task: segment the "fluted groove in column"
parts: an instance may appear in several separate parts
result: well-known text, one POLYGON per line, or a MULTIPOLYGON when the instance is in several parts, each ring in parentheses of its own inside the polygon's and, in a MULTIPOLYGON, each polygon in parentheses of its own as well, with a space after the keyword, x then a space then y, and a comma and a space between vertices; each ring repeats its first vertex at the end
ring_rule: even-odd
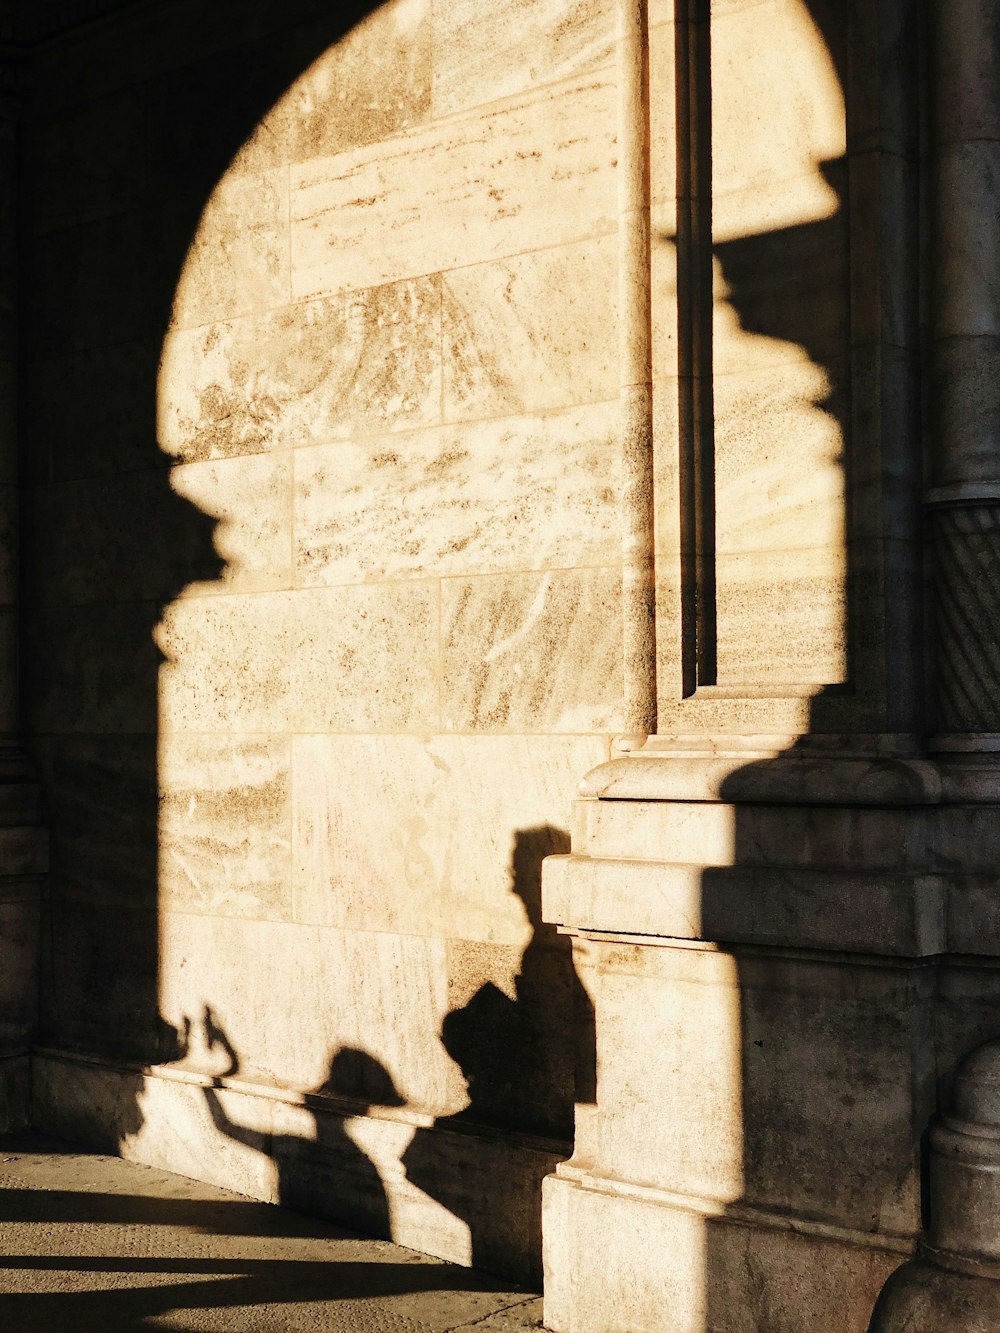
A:
POLYGON ((648 34, 646 0, 618 0, 619 257, 621 453, 621 497, 622 525, 624 716, 626 736, 620 739, 621 749, 641 745, 656 728, 656 682, 651 330, 648 34))
POLYGON ((1000 502, 939 508, 932 517, 935 575, 937 652, 935 667, 938 692, 938 731, 948 733, 1000 733, 1000 502))
POLYGON ((681 635, 683 694, 690 697, 701 686, 717 685, 717 634, 715 452, 713 357, 714 285, 713 260, 712 191, 711 9, 706 0, 675 0, 676 165, 677 191, 677 328, 679 471, 681 506, 681 635))

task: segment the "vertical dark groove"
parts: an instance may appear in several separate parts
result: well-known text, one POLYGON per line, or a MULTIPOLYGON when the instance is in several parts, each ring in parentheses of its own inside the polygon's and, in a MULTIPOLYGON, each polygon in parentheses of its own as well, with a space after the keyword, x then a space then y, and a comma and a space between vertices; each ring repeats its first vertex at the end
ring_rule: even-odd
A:
POLYGON ((710 5, 707 0, 676 0, 675 19, 677 186, 677 271, 680 473, 682 689, 687 697, 699 686, 717 683, 714 417, 712 343, 713 299, 710 5))

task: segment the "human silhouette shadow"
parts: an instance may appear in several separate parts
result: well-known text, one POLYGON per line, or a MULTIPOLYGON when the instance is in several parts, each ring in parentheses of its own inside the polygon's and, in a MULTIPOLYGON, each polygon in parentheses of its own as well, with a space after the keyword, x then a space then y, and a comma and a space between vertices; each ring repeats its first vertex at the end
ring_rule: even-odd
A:
POLYGON ((489 980, 465 1004, 449 1012, 442 1023, 441 1042, 466 1079, 468 1106, 455 1114, 439 1117, 431 1129, 418 1131, 402 1159, 408 1180, 469 1226, 473 1266, 488 1271, 509 1271, 511 1247, 521 1254, 536 1279, 541 1276, 541 1183, 553 1160, 541 1154, 535 1159, 535 1173, 522 1164, 516 1173, 504 1172, 503 1136, 534 1141, 550 1154, 568 1156, 572 1146, 574 1101, 594 1101, 595 1047, 593 1006, 574 969, 570 940, 541 919, 541 864, 546 855, 568 852, 568 839, 561 830, 545 825, 516 832, 511 857, 511 891, 521 900, 531 929, 511 996, 489 980))
MULTIPOLYGON (((219 1094, 225 1080, 239 1074, 240 1058, 211 1007, 205 1006, 203 1024, 209 1049, 220 1049, 229 1057, 229 1067, 203 1090, 214 1127, 226 1137, 274 1160, 278 1174, 278 1202, 284 1206, 355 1226, 384 1240, 391 1238, 391 1217, 384 1187, 376 1167, 346 1134, 340 1115, 313 1113, 314 1136, 265 1132, 237 1123, 227 1114, 219 1094)), ((397 1107, 405 1104, 388 1071, 373 1057, 361 1049, 345 1047, 333 1054, 326 1080, 307 1095, 316 1096, 351 1097, 354 1104, 362 1093, 369 1104, 351 1106, 357 1116, 365 1114, 372 1106, 397 1107)))

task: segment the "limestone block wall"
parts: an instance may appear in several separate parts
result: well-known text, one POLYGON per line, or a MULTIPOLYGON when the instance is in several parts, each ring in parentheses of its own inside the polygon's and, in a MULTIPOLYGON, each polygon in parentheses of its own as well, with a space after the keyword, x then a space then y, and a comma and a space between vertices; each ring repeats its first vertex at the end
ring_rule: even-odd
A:
POLYGON ((540 859, 568 847, 568 804, 580 776, 608 756, 610 735, 622 725, 620 525, 618 499, 617 225, 614 13, 608 0, 508 0, 489 9, 468 0, 401 0, 383 5, 177 3, 139 5, 48 39, 36 49, 27 157, 26 466, 29 715, 53 839, 42 1046, 35 1079, 42 1121, 264 1196, 311 1202, 430 1249, 527 1274, 537 1270, 540 1179, 572 1142, 574 1008, 587 1005, 562 940, 540 921, 540 859), (205 1091, 204 1080, 225 1074, 229 1091, 205 1091))

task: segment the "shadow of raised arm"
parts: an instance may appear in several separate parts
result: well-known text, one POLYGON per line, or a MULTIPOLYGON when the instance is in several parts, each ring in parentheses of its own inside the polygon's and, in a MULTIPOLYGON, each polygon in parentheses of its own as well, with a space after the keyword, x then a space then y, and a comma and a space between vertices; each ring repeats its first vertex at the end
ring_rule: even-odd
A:
POLYGON ((240 1063, 237 1051, 211 1008, 206 1004, 202 1019, 208 1049, 221 1048, 229 1058, 228 1068, 222 1073, 214 1076, 211 1084, 203 1089, 206 1100, 215 1128, 232 1140, 265 1154, 270 1155, 270 1135, 240 1124, 230 1119, 222 1105, 218 1091, 222 1085, 222 1080, 233 1076, 238 1072, 240 1063))

